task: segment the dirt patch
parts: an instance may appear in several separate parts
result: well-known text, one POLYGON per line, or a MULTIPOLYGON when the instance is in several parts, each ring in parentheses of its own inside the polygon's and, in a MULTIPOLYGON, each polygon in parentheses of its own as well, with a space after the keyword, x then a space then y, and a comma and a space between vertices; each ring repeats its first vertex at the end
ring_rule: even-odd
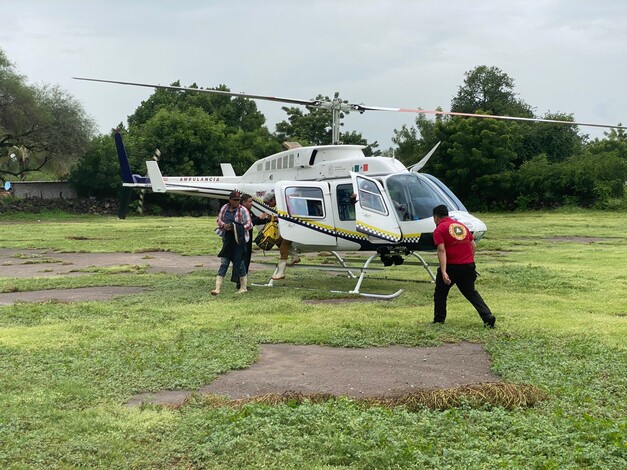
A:
POLYGON ((37 277, 46 277, 62 275, 85 275, 89 272, 77 272, 79 270, 91 267, 106 267, 128 265, 148 265, 147 271, 151 273, 163 272, 168 273, 183 274, 202 269, 217 269, 219 265, 219 258, 210 255, 204 256, 183 256, 175 253, 165 252, 123 253, 62 253, 50 250, 29 250, 1 249, 0 254, 0 277, 16 277, 20 278, 37 277))
POLYGON ((616 237, 574 237, 558 236, 546 238, 547 241, 556 242, 587 243, 611 242, 621 240, 616 237))
POLYGON ((106 300, 120 296, 138 293, 146 290, 145 288, 135 287, 127 287, 106 286, 102 287, 95 287, 68 289, 54 289, 34 291, 5 293, 0 293, 0 306, 12 305, 17 302, 45 302, 53 300, 64 302, 80 302, 89 301, 106 300))
MULTIPOLYGON (((501 381, 490 371, 491 361, 489 355, 481 345, 465 342, 433 347, 417 348, 398 346, 371 348, 341 348, 311 345, 269 344, 261 345, 259 361, 245 369, 228 372, 202 388, 197 392, 237 399, 290 392, 305 394, 323 394, 361 398, 402 396, 424 389, 445 389, 474 384, 501 381)), ((141 393, 128 402, 128 406, 137 406, 143 403, 164 404, 174 406, 180 405, 193 391, 171 391, 141 393)))

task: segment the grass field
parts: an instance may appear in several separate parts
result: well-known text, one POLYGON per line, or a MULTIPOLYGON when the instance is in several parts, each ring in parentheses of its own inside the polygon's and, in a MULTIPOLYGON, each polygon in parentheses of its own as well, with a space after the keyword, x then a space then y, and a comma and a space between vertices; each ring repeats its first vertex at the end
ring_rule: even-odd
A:
MULTIPOLYGON (((207 270, 185 275, 149 274, 131 267, 97 270, 85 276, 24 279, 2 277, 0 265, 0 292, 107 285, 146 286, 149 292, 103 302, 20 304, 0 308, 0 467, 5 468, 618 468, 627 468, 627 234, 624 214, 579 211, 479 214, 490 230, 478 250, 478 288, 498 318, 496 330, 484 330, 478 316, 456 290, 452 291, 446 326, 432 327, 432 286, 421 267, 404 265, 375 274, 364 283, 363 290, 391 292, 404 287, 405 294, 391 302, 326 305, 303 305, 305 299, 329 297, 328 288, 352 288, 350 280, 307 270, 298 271, 283 284, 294 287, 314 285, 320 289, 258 289, 240 297, 229 286, 219 298, 209 295, 215 272, 207 270), (240 408, 216 405, 215 399, 197 396, 178 410, 151 405, 131 409, 123 406, 136 392, 200 388, 222 373, 254 363, 259 343, 272 342, 358 347, 396 344, 422 346, 463 340, 482 343, 493 357, 493 370, 507 382, 539 386, 550 398, 531 408, 508 409, 468 404, 442 411, 368 407, 344 397, 321 403, 248 404, 240 408)), ((75 217, 53 214, 0 218, 0 248, 98 252, 166 250, 192 255, 218 252, 212 219, 75 217)), ((266 281, 270 269, 251 274, 254 281, 266 281)))

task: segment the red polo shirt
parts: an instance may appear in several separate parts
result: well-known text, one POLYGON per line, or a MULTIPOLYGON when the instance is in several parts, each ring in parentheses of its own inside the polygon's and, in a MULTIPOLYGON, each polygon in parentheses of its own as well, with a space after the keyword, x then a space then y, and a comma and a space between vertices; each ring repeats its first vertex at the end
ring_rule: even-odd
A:
POLYGON ((435 245, 444 244, 447 256, 447 264, 469 264, 474 262, 474 257, 472 249, 471 242, 474 238, 472 234, 466 226, 461 223, 456 221, 449 217, 443 217, 433 233, 433 238, 435 245))

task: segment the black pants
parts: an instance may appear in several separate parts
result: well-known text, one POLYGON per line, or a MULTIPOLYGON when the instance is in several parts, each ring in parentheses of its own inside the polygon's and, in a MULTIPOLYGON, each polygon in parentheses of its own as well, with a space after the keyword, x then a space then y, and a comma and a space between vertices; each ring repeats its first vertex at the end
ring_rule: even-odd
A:
POLYGON ((456 285, 464 297, 472 304, 479 314, 484 322, 492 317, 491 311, 475 288, 475 282, 477 275, 475 268, 475 263, 470 264, 452 265, 447 265, 447 273, 451 281, 450 285, 445 284, 440 268, 437 269, 436 282, 434 296, 434 322, 444 322, 447 314, 447 297, 452 286, 456 285))
MULTIPOLYGON (((253 239, 252 234, 253 236, 252 230, 250 230, 250 236, 249 240, 246 244, 246 251, 243 257, 244 264, 246 269, 246 273, 248 273, 251 261, 252 255, 252 247, 253 239)), ((236 287, 239 289, 241 286, 239 279, 239 275, 234 271, 232 273, 231 282, 236 283, 236 287)))

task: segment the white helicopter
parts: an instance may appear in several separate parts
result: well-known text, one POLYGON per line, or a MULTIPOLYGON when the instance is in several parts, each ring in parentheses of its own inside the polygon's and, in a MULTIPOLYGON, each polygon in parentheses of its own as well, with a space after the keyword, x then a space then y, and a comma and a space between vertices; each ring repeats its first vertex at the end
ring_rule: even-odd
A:
MULTIPOLYGON (((146 161, 148 177, 132 174, 120 134, 116 133, 115 138, 124 187, 228 200, 228 194, 234 190, 253 195, 253 211, 277 215, 281 237, 293 242, 293 246, 299 253, 330 251, 350 277, 357 280, 351 294, 388 299, 397 297, 403 290, 387 295, 360 292, 361 285, 372 261, 379 256, 384 265, 402 264, 406 256, 414 256, 435 281, 435 276, 418 251, 434 251, 432 233, 435 227, 431 212, 435 206, 445 203, 451 216, 468 227, 478 242, 485 235, 487 228, 481 220, 469 213, 462 203, 447 186, 433 176, 419 172, 436 150, 439 143, 419 162, 407 168, 395 158, 365 156, 361 145, 338 145, 341 112, 393 111, 554 123, 558 124, 621 128, 625 127, 576 122, 403 108, 386 108, 347 103, 338 98, 329 101, 305 100, 213 90, 74 77, 83 80, 191 92, 201 92, 303 105, 332 111, 332 138, 335 145, 297 146, 258 160, 242 176, 237 176, 230 164, 221 164, 223 174, 219 176, 163 176, 156 160, 146 161), (338 252, 362 251, 373 252, 361 268, 349 267, 338 252), (276 198, 276 208, 263 203, 263 196, 272 191, 276 198), (360 271, 358 278, 352 271, 360 271)), ((266 286, 274 284, 271 279, 266 286)))

